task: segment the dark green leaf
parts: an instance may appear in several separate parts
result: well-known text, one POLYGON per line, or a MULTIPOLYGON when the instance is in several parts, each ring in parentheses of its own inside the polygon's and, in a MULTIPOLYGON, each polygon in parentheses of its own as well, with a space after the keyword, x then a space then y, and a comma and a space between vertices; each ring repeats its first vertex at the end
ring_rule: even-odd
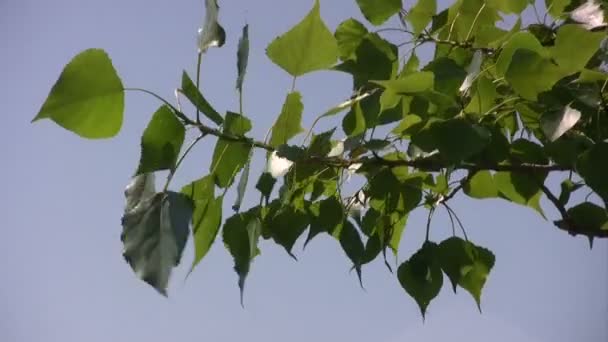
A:
POLYGON ((237 76, 236 87, 238 91, 242 92, 242 88, 247 67, 249 54, 249 35, 248 24, 243 27, 241 38, 239 40, 237 54, 237 76))
POLYGON ((52 120, 62 127, 84 138, 94 139, 114 137, 119 131, 122 125, 124 106, 124 92, 122 83, 105 51, 98 49, 89 49, 83 51, 73 58, 64 68, 37 115, 31 122, 47 118, 52 120))
POLYGON ((568 204, 571 194, 577 190, 583 187, 583 185, 574 183, 571 180, 567 179, 561 183, 561 192, 558 200, 560 204, 564 206, 568 204))
POLYGON ((583 178, 588 186, 592 189, 603 199, 604 203, 608 203, 608 142, 600 142, 596 144, 589 150, 580 156, 576 165, 576 168, 578 172, 583 178))
POLYGON ((276 182, 276 180, 270 173, 266 172, 264 172, 260 177, 257 183, 256 182, 256 187, 264 197, 267 202, 269 198, 273 188, 276 182))
POLYGON ((327 68, 333 65, 337 59, 339 54, 338 47, 336 40, 323 21, 320 15, 320 9, 319 0, 315 0, 315 4, 313 8, 303 20, 286 33, 278 37, 267 47, 266 52, 270 59, 291 75, 295 77, 314 71, 327 68))
MULTIPOLYGON (((290 206, 285 206, 275 205, 273 210, 265 217, 264 222, 265 229, 269 231, 271 237, 276 243, 284 247, 288 254, 295 259, 295 257, 292 253, 292 249, 296 241, 302 234, 309 225, 309 217, 307 213, 290 206)), ((274 203, 280 204, 278 201, 274 203)))
POLYGON ((359 7, 365 18, 372 24, 377 26, 382 24, 391 17, 399 12, 402 7, 402 0, 356 0, 359 7))
POLYGON ((573 226, 568 225, 563 221, 556 221, 555 223, 559 228, 564 229, 573 235, 582 234, 591 238, 596 237, 608 238, 608 212, 603 208, 589 202, 584 202, 568 210, 567 213, 573 224, 573 226))
POLYGON ((534 36, 533 34, 526 32, 517 32, 507 42, 502 49, 496 63, 496 70, 499 76, 504 76, 513 62, 513 56, 518 49, 524 49, 536 52, 543 57, 548 57, 548 54, 546 50, 534 36))
POLYGON ((335 35, 340 53, 341 60, 345 60, 353 58, 358 47, 368 33, 368 31, 363 24, 354 19, 350 18, 340 24, 336 30, 335 35))
MULTIPOLYGON (((248 161, 251 148, 251 144, 230 141, 223 139, 218 139, 214 151, 212 162, 210 169, 211 173, 216 177, 216 184, 223 189, 231 185, 236 175, 248 161)), ((228 112, 224 126, 224 133, 236 135, 243 135, 251 129, 251 124, 250 120, 239 114, 228 112)))
POLYGON ((400 283, 407 293, 416 301, 420 308, 423 318, 425 316, 427 307, 430 303, 439 293, 443 284, 443 275, 437 259, 438 250, 436 244, 432 242, 425 242, 422 248, 415 253, 410 259, 400 265, 398 269, 398 278, 400 283))
POLYGON ((141 157, 138 169, 137 174, 147 173, 161 170, 172 169, 175 165, 185 137, 185 127, 168 106, 161 106, 154 114, 143 134, 141 141, 141 157))
POLYGON ((518 204, 531 207, 544 216, 544 214, 540 205, 540 198, 542 194, 540 186, 544 181, 544 177, 547 176, 530 175, 522 173, 508 172, 498 172, 494 174, 494 180, 497 188, 501 196, 510 201, 518 204))
POLYGON ((139 201, 130 197, 129 187, 126 192, 128 202, 138 201, 134 207, 127 207, 122 219, 123 231, 121 236, 124 246, 123 255, 134 271, 140 278, 155 288, 160 293, 166 296, 166 290, 172 269, 179 264, 181 256, 189 235, 189 225, 192 212, 192 203, 188 197, 175 192, 157 193, 148 197, 139 197, 139 201))
POLYGON ((274 147, 285 144, 293 137, 303 131, 301 124, 303 105, 301 101, 301 96, 299 92, 293 92, 288 94, 284 103, 280 114, 272 128, 272 135, 270 141, 270 145, 274 147))
POLYGON ((495 258, 492 252, 482 247, 477 246, 470 242, 457 237, 452 237, 440 243, 438 251, 439 261, 443 270, 449 278, 455 292, 457 285, 468 291, 474 298, 479 308, 482 289, 485 284, 487 277, 495 263, 495 258))
POLYGON ((184 71, 182 75, 182 80, 181 91, 196 108, 211 120, 218 125, 222 124, 224 120, 220 114, 213 108, 196 87, 196 86, 186 72, 184 71))
POLYGON ((468 73, 452 59, 445 57, 441 57, 432 61, 425 66, 423 70, 434 73, 434 84, 431 86, 437 91, 450 96, 454 96, 459 95, 459 89, 468 73))
POLYGON ((345 133, 350 137, 357 136, 365 132, 366 126, 365 118, 360 103, 356 103, 351 109, 344 117, 342 123, 342 127, 345 133))
POLYGON ((365 248, 359 233, 353 224, 348 220, 344 220, 342 224, 342 228, 339 232, 338 239, 342 248, 347 256, 352 262, 353 266, 357 273, 360 282, 362 285, 361 269, 365 248))
POLYGON ((317 235, 324 232, 332 235, 336 232, 339 232, 344 218, 344 210, 343 205, 337 197, 333 196, 318 202, 316 202, 309 207, 311 221, 309 233, 304 245, 305 246, 317 235))

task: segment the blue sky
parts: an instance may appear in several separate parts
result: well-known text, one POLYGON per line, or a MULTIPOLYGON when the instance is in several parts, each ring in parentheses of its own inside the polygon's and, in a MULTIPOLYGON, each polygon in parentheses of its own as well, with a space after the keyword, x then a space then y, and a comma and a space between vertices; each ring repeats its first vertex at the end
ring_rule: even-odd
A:
MULTIPOLYGON (((262 243, 262 255, 256 259, 245 292, 245 309, 241 308, 231 258, 219 243, 186 281, 184 267, 174 273, 168 300, 137 279, 121 256, 120 219, 124 204, 123 190, 139 159, 139 137, 159 102, 142 94, 127 94, 124 128, 114 140, 85 141, 47 121, 30 125, 65 63, 84 48, 97 47, 107 50, 127 87, 145 87, 171 99, 184 69, 193 74, 196 60, 196 32, 204 16, 202 0, 169 1, 151 0, 57 0, 53 1, 1 0, 0 5, 0 37, 3 47, 0 57, 2 119, 0 142, 3 160, 1 171, 5 196, 0 197, 3 221, 0 243, 0 268, 4 271, 0 285, 0 341, 218 341, 321 341, 378 342, 455 340, 482 341, 608 341, 608 242, 598 240, 591 251, 586 240, 561 233, 531 210, 498 200, 476 201, 461 197, 453 203, 473 241, 494 251, 498 260, 483 294, 481 315, 471 297, 462 290, 455 296, 447 286, 430 306, 424 325, 415 302, 408 297, 380 260, 364 268, 365 291, 361 290, 347 260, 337 243, 329 238, 317 238, 302 252, 300 242, 296 247, 297 263, 271 242, 262 243)), ((235 53, 241 26, 250 23, 251 53, 245 88, 245 114, 253 120, 255 137, 262 137, 277 115, 292 80, 265 57, 264 48, 276 36, 291 27, 311 8, 313 0, 270 1, 220 1, 221 18, 228 35, 226 46, 206 54, 202 69, 202 90, 219 110, 238 109, 234 87, 236 68, 235 53)), ((316 114, 348 97, 351 81, 345 74, 320 72, 302 77, 297 84, 305 102, 304 127, 309 126, 316 114)), ((206 174, 214 141, 202 141, 173 181, 179 186, 206 174)), ((332 30, 344 19, 361 16, 353 0, 321 0, 321 13, 332 30)), ((420 246, 424 238, 425 212, 414 212, 407 226, 400 252, 401 262, 420 246)), ((432 237, 438 241, 449 234, 449 220, 442 213, 434 219, 432 237)), ((255 164, 259 173, 263 154, 258 153, 255 164)), ((192 257, 191 247, 183 257, 187 265, 192 257)), ((557 214, 544 203, 550 219, 557 214)), ((254 203, 251 191, 244 204, 254 203)))

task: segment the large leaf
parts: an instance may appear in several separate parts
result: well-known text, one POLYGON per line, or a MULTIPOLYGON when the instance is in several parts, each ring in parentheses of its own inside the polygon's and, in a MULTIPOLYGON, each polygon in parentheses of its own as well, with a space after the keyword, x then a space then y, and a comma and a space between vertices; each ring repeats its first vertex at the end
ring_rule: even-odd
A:
POLYGON ((599 142, 586 152, 579 157, 576 167, 578 172, 583 178, 588 186, 590 187, 603 199, 604 203, 608 203, 608 142, 599 142))
POLYGON ((487 0, 488 5, 493 7, 504 13, 509 13, 520 14, 529 4, 530 0, 487 0))
POLYGON ((323 21, 320 15, 320 9, 319 0, 315 0, 315 4, 313 8, 303 20, 286 33, 273 40, 267 48, 266 52, 269 58, 292 76, 296 77, 310 72, 327 68, 336 62, 339 54, 338 47, 336 40, 323 21))
POLYGON ((220 114, 215 110, 199 91, 196 86, 186 72, 184 71, 182 75, 182 80, 181 91, 196 108, 211 120, 218 125, 222 124, 224 120, 220 114))
POLYGON ((272 204, 273 209, 266 216, 264 220, 264 226, 268 231, 273 240, 278 244, 284 247, 286 251, 290 256, 295 257, 292 253, 292 249, 297 239, 302 235, 309 223, 309 217, 306 212, 302 211, 291 206, 281 206, 281 203, 278 201, 272 204))
MULTIPOLYGON (((134 271, 140 278, 152 286, 160 293, 165 295, 171 271, 174 267, 178 265, 189 234, 189 224, 192 213, 192 202, 185 195, 173 192, 159 193, 150 196, 148 192, 134 192, 127 188, 126 195, 128 205, 122 219, 123 231, 121 236, 124 246, 123 255, 134 271), (134 202, 138 203, 133 206, 134 202)), ((137 177, 147 177, 145 174, 137 177)))
POLYGON ((183 143, 185 135, 185 128, 169 107, 164 105, 159 108, 154 114, 143 134, 141 141, 141 157, 138 169, 137 174, 152 172, 160 170, 171 169, 174 167, 183 143))
POLYGON ((219 7, 216 0, 205 0, 205 17, 203 27, 199 29, 198 36, 198 45, 199 53, 204 53, 209 47, 219 47, 224 46, 226 35, 225 31, 218 21, 218 17, 219 7))
POLYGON ((88 49, 78 54, 66 65, 36 117, 31 122, 47 118, 52 120, 64 128, 82 137, 92 139, 107 138, 115 136, 119 131, 122 125, 124 106, 124 92, 122 83, 115 70, 106 52, 100 49, 88 49))
POLYGON ((513 55, 517 49, 525 49, 536 52, 545 58, 547 54, 545 49, 537 39, 535 36, 528 32, 518 32, 511 37, 504 46, 501 51, 496 63, 496 70, 499 76, 504 76, 512 62, 513 55))
POLYGON ((396 14, 401 10, 402 6, 402 0, 356 0, 357 4, 358 4, 361 11, 367 20, 374 25, 381 25, 386 21, 392 16, 396 14))
POLYGON ((439 293, 443 284, 443 275, 437 257, 438 250, 435 243, 427 241, 411 258, 399 266, 397 274, 400 283, 407 293, 416 301, 420 308, 423 317, 425 316, 427 307, 430 303, 439 293))
POLYGON ((241 38, 239 40, 237 54, 237 76, 236 87, 239 92, 242 92, 242 89, 247 67, 249 54, 249 25, 244 25, 241 38))
POLYGON ((374 82, 397 94, 408 95, 423 92, 432 88, 434 84, 434 75, 432 72, 424 71, 422 72, 410 73, 396 80, 380 81, 376 81, 374 82))
POLYGON ((563 71, 549 59, 545 58, 533 51, 525 49, 519 49, 514 52, 510 65, 505 75, 506 80, 510 83, 514 90, 522 97, 529 100, 536 100, 538 94, 544 91, 550 90, 553 86, 563 75, 563 71))
POLYGON ((486 281, 488 275, 495 263, 495 258, 492 252, 484 248, 475 245, 458 237, 452 237, 440 243, 438 250, 439 252, 439 261, 443 270, 449 278, 455 292, 457 285, 468 291, 474 298, 479 308, 480 306, 481 292, 486 281))
POLYGON ((298 92, 293 92, 288 94, 283 105, 281 112, 272 128, 272 135, 270 141, 271 146, 276 147, 285 144, 293 137, 303 131, 301 124, 303 108, 303 105, 301 99, 301 94, 298 92))
POLYGON ((418 0, 416 4, 412 7, 406 17, 406 18, 411 24, 413 28, 413 33, 417 35, 424 30, 431 21, 433 16, 436 14, 437 8, 436 0, 418 0))
POLYGON ((555 45, 551 51, 553 57, 566 74, 570 74, 576 72, 581 71, 597 51, 600 47, 600 43, 606 36, 606 32, 591 32, 578 25, 571 24, 560 27, 555 38, 555 45), (572 47, 576 47, 576 53, 573 53, 572 47))
MULTIPOLYGON (((210 171, 215 177, 216 184, 223 189, 231 185, 236 175, 247 163, 252 146, 246 143, 230 141, 223 139, 218 139, 215 147, 211 165, 210 166, 210 171)), ((249 119, 239 114, 228 112, 226 117, 226 121, 224 125, 224 133, 235 135, 243 135, 251 129, 251 123, 249 119)))
POLYGON ((341 59, 344 60, 354 58, 356 49, 368 33, 368 31, 365 26, 358 21, 352 18, 350 18, 339 25, 335 32, 335 37, 337 41, 341 59))

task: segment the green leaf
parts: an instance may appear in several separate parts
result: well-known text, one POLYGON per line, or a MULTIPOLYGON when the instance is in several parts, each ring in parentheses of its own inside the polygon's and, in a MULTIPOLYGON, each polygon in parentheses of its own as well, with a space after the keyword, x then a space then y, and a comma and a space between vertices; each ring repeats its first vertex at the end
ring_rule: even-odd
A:
POLYGON ((189 235, 189 224, 192 213, 192 204, 189 198, 176 192, 158 193, 148 197, 131 198, 132 194, 128 188, 126 192, 128 203, 138 202, 134 207, 127 207, 122 219, 123 231, 121 236, 124 246, 123 255, 134 271, 140 278, 152 286, 160 293, 166 296, 166 290, 172 269, 179 264, 181 256, 189 235))
POLYGON ((52 120, 62 127, 84 138, 92 139, 109 138, 114 136, 119 132, 122 125, 124 106, 124 92, 122 83, 106 52, 100 49, 87 49, 75 56, 64 68, 37 115, 32 122, 47 118, 52 120))
MULTIPOLYGON (((430 126, 430 133, 432 141, 432 146, 429 150, 438 149, 443 159, 453 162, 463 161, 481 152, 490 141, 490 133, 484 128, 475 124, 470 123, 463 119, 449 119, 451 120, 442 121, 430 126)), ((412 137, 412 141, 418 146, 422 148, 425 144, 419 141, 425 133, 423 131, 412 137)))
POLYGON ((606 36, 605 32, 591 32, 579 25, 574 24, 562 25, 558 30, 555 41, 555 45, 551 50, 552 55, 559 66, 563 69, 565 74, 571 74, 582 70, 592 57, 598 50, 601 42, 606 36), (575 53, 572 52, 575 47, 575 53))
POLYGON ((306 73, 327 68, 333 65, 336 61, 339 54, 338 45, 336 40, 323 21, 320 15, 320 9, 319 0, 315 0, 315 4, 313 8, 303 20, 286 33, 278 37, 270 43, 266 50, 267 55, 272 61, 294 77, 300 76, 306 73))
POLYGON ((535 101, 539 93, 551 89, 556 82, 563 76, 562 70, 549 59, 545 58, 533 51, 525 49, 517 49, 513 55, 512 60, 505 75, 506 79, 517 93, 526 99, 535 101), (542 74, 542 78, 537 76, 542 74))
POLYGON ((288 94, 282 108, 281 112, 272 128, 272 133, 270 141, 271 146, 276 147, 287 143, 290 139, 303 131, 301 124, 303 108, 303 105, 301 99, 301 94, 298 92, 293 92, 288 94))
POLYGON ((165 105, 159 108, 154 114, 143 134, 141 141, 141 157, 138 169, 137 174, 147 173, 161 170, 172 169, 175 165, 185 137, 185 128, 169 107, 165 105))
POLYGON ((234 260, 234 269, 239 278, 238 283, 240 291, 241 301, 243 305, 243 295, 246 279, 250 269, 253 259, 259 254, 258 243, 262 228, 261 222, 257 216, 257 209, 255 208, 247 212, 236 214, 226 220, 222 229, 224 243, 234 260))
POLYGON ((455 293, 457 285, 468 291, 474 298, 481 311, 480 304, 481 293, 486 281, 487 277, 495 263, 495 257, 492 252, 482 247, 477 246, 470 242, 457 237, 452 237, 440 243, 438 250, 439 262, 443 270, 449 278, 452 284, 455 293))
POLYGON ((313 203, 309 208, 310 216, 311 219, 309 233, 304 245, 305 246, 317 235, 323 232, 325 232, 331 235, 341 230, 344 218, 344 209, 343 204, 336 196, 331 196, 321 201, 313 203))
POLYGON ((396 80, 380 81, 374 81, 374 83, 378 84, 391 91, 397 94, 409 95, 419 93, 433 88, 434 82, 434 75, 432 72, 422 71, 423 72, 410 73, 396 80))
POLYGON ((559 18, 563 13, 566 7, 570 4, 571 0, 545 0, 545 5, 549 14, 555 18, 559 18))
POLYGON ((545 149, 548 156, 557 164, 569 167, 574 167, 580 155, 592 147, 593 147, 594 143, 591 139, 582 135, 574 134, 572 135, 566 135, 555 141, 545 145, 545 149))
POLYGON ((382 24, 386 21, 391 17, 396 14, 401 10, 402 6, 402 0, 356 0, 362 13, 367 20, 374 25, 378 26, 382 24))
POLYGON ((397 273, 400 284, 411 297, 416 301, 420 308, 423 318, 425 317, 427 307, 430 303, 439 293, 443 284, 443 275, 437 259, 437 255, 438 251, 435 243, 427 241, 410 259, 400 265, 397 273))
POLYGON ((218 125, 222 124, 224 120, 220 114, 213 108, 196 87, 196 86, 186 72, 184 71, 182 75, 182 80, 181 91, 196 108, 211 120, 218 125))
POLYGON ((216 0, 205 0, 205 8, 206 8, 203 26, 199 31, 198 40, 198 45, 199 53, 204 53, 209 47, 220 47, 224 45, 226 36, 225 31, 218 21, 218 17, 219 7, 216 0))
POLYGON ((355 57, 355 52, 360 44, 367 35, 368 31, 365 26, 358 21, 352 18, 342 22, 337 28, 335 32, 335 37, 337 41, 341 59, 346 60, 355 57))
POLYGON ((362 284, 361 268, 365 251, 365 247, 362 241, 359 233, 355 227, 348 219, 343 221, 341 229, 340 229, 337 237, 344 252, 353 264, 353 266, 357 273, 360 283, 362 284))
POLYGON ((486 198, 493 198, 498 197, 498 190, 494 181, 492 174, 486 170, 475 172, 473 177, 465 183, 464 187, 464 193, 473 198, 483 199, 486 198))
POLYGON ((240 92, 242 92, 242 89, 247 67, 249 54, 249 33, 248 24, 243 27, 242 31, 242 35, 239 40, 237 54, 237 74, 236 89, 240 92))
POLYGON ((560 229, 564 229, 571 234, 582 234, 591 238, 596 237, 608 238, 608 212, 603 208, 589 202, 584 202, 566 211, 569 217, 574 225, 575 226, 570 226, 563 221, 556 221, 555 223, 560 229))
POLYGON ((293 247, 296 241, 302 234, 309 225, 309 217, 307 213, 290 206, 281 206, 278 200, 264 219, 264 226, 268 231, 273 240, 279 245, 283 246, 287 253, 295 259, 295 257, 292 252, 293 247))
POLYGON ((432 72, 434 76, 434 83, 431 87, 440 92, 449 96, 460 96, 459 89, 468 73, 452 59, 445 57, 441 57, 432 61, 425 66, 424 70, 428 72, 432 72))
POLYGON ((222 221, 222 214, 223 196, 216 198, 211 198, 206 204, 205 201, 196 201, 193 217, 193 233, 195 254, 192 269, 204 258, 212 246, 219 231, 222 221))
MULTIPOLYGON (((244 166, 247 163, 252 146, 246 143, 229 141, 224 139, 218 139, 214 151, 210 171, 215 177, 216 184, 223 189, 231 185, 236 175, 244 166)), ((251 123, 249 119, 239 114, 228 112, 226 117, 226 121, 224 125, 224 133, 228 133, 234 135, 243 135, 251 129, 251 123)))
POLYGON ((258 189, 267 202, 268 202, 270 195, 272 192, 273 188, 276 183, 276 178, 272 177, 271 173, 265 172, 260 176, 260 177, 257 183, 256 184, 256 189, 258 189))
POLYGON ((543 57, 548 57, 548 54, 545 49, 536 38, 534 35, 528 32, 518 32, 513 35, 506 43, 503 47, 497 60, 496 65, 496 71, 499 76, 504 76, 508 70, 516 50, 521 49, 525 49, 536 52, 543 57))
POLYGON ((502 12, 507 13, 520 14, 529 4, 530 0, 510 0, 506 1, 502 0, 487 0, 488 5, 497 9, 502 12))
POLYGON ((361 103, 359 102, 352 106, 351 110, 344 116, 342 123, 342 127, 345 134, 350 137, 357 136, 365 132, 366 126, 365 118, 361 107, 361 103))
POLYGON ((407 20, 412 24, 413 30, 414 35, 417 35, 425 29, 431 21, 437 10, 436 0, 418 0, 416 4, 412 7, 406 17, 407 20))
POLYGON ((592 148, 580 156, 576 165, 577 172, 582 176, 588 186, 592 189, 603 199, 604 203, 608 203, 608 177, 605 176, 608 175, 608 142, 600 142, 595 144, 592 148))
POLYGON ((253 149, 250 150, 250 155, 248 158, 249 162, 247 162, 241 174, 237 188, 237 197, 235 203, 231 208, 235 211, 239 211, 245 194, 248 182, 250 169, 251 159, 251 154, 253 153, 253 149))
POLYGON ((571 194, 577 190, 583 187, 583 184, 577 184, 568 179, 565 179, 561 184, 561 190, 559 198, 559 203, 564 206, 568 204, 571 194))
POLYGON ((542 194, 540 186, 544 181, 544 177, 513 172, 496 172, 494 175, 494 180, 497 188, 501 196, 510 201, 524 206, 528 206, 534 209, 544 217, 544 214, 540 205, 540 198, 542 194), (538 179, 534 179, 536 176, 538 179))

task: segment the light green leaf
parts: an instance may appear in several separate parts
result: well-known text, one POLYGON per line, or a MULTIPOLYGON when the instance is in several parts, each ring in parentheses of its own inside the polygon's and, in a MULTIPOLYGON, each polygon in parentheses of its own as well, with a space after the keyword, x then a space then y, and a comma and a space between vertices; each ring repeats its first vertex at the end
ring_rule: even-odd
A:
POLYGON ((222 124, 224 120, 220 114, 213 108, 196 87, 196 86, 186 72, 184 70, 182 77, 182 87, 181 91, 196 108, 211 120, 218 125, 222 124))
POLYGON ((592 32, 587 30, 579 25, 574 24, 562 25, 558 30, 555 40, 555 45, 551 50, 552 56, 558 64, 564 71, 565 74, 570 74, 581 71, 600 47, 600 43, 606 36, 605 32, 592 32), (573 48, 577 49, 574 54, 573 48))
POLYGON ((276 147, 285 144, 293 137, 303 131, 301 124, 303 108, 301 94, 298 92, 293 92, 288 94, 284 103, 280 114, 272 128, 272 133, 270 141, 271 146, 276 147))
POLYGON ((355 57, 355 52, 360 44, 368 33, 368 31, 365 26, 358 21, 352 18, 350 18, 339 25, 335 31, 335 35, 340 53, 341 60, 346 60, 355 57))
POLYGON ((469 196, 473 198, 483 199, 486 198, 493 198, 498 197, 498 191, 494 182, 492 174, 486 170, 476 172, 472 178, 465 183, 464 188, 464 192, 469 196))
POLYGON ((396 14, 401 10, 402 6, 402 0, 356 0, 359 7, 364 16, 368 21, 374 25, 381 25, 391 17, 396 14))
POLYGON ((576 168, 578 172, 583 178, 588 186, 592 189, 603 199, 604 203, 608 203, 608 177, 605 176, 608 175, 608 142, 598 142, 591 149, 581 155, 577 161, 576 168))
POLYGON ((486 0, 488 5, 495 8, 500 11, 504 13, 510 14, 511 13, 516 14, 520 14, 529 4, 530 0, 486 0))
POLYGON ((418 35, 431 21, 437 10, 436 0, 418 0, 416 4, 412 7, 406 17, 407 20, 412 24, 413 30, 414 35, 418 35))
POLYGON ((242 92, 242 89, 247 67, 249 54, 249 33, 248 24, 243 27, 241 38, 239 40, 237 54, 237 76, 236 87, 239 92, 242 92))
POLYGON ((266 52, 269 58, 292 76, 296 77, 310 72, 327 68, 333 65, 336 61, 339 55, 338 46, 336 40, 323 21, 320 15, 320 9, 319 0, 315 0, 315 4, 313 8, 303 20, 286 33, 273 40, 267 48, 266 52))
POLYGON ((220 47, 224 45, 226 36, 225 31, 218 21, 218 17, 219 7, 216 0, 205 0, 205 17, 203 27, 199 29, 198 36, 198 45, 199 53, 204 53, 209 47, 220 47))
POLYGON ((533 175, 511 172, 496 172, 494 175, 494 180, 497 188, 501 196, 514 203, 533 208, 544 217, 544 214, 540 205, 540 198, 542 194, 539 183, 544 182, 544 178, 538 177, 539 179, 535 180, 533 175))
POLYGON ((538 94, 544 91, 550 90, 553 86, 563 75, 562 70, 547 58, 545 58, 533 51, 525 49, 518 49, 514 54, 510 65, 505 75, 506 79, 517 93, 524 98, 530 100, 536 100, 538 94), (542 77, 537 76, 542 74, 542 77))
MULTIPOLYGON (((224 139, 218 139, 215 147, 211 165, 210 166, 210 171, 215 177, 216 185, 222 188, 225 188, 231 185, 236 175, 248 161, 251 145, 246 143, 229 141, 224 139)), ((227 112, 226 121, 224 125, 224 133, 228 133, 234 135, 243 135, 251 129, 251 123, 249 119, 237 113, 227 112)))
POLYGON ((164 105, 159 108, 154 114, 143 134, 141 141, 141 157, 138 169, 137 174, 147 173, 161 170, 172 169, 175 165, 185 137, 185 127, 168 106, 164 105))
POLYGON ((548 13, 555 18, 559 18, 563 13, 565 9, 571 2, 571 0, 545 0, 545 5, 548 10, 548 13))
POLYGON ((443 275, 437 259, 438 255, 438 247, 436 243, 426 241, 420 250, 419 250, 408 260, 400 265, 397 273, 400 284, 411 297, 416 301, 420 308, 423 318, 426 314, 426 310, 431 301, 439 294, 443 284, 443 275))
POLYGON ((434 82, 434 76, 433 72, 424 71, 407 74, 400 78, 395 80, 381 81, 372 81, 397 94, 401 94, 406 95, 420 93, 433 88, 434 82))
POLYGON ((84 138, 95 139, 114 137, 119 131, 122 125, 124 106, 124 92, 122 83, 105 51, 98 49, 87 49, 75 56, 64 68, 37 115, 32 122, 47 118, 52 120, 62 127, 84 138))
POLYGON ((548 53, 536 38, 534 35, 528 32, 517 32, 511 37, 502 48, 502 49, 496 63, 496 71, 499 76, 504 76, 509 68, 516 50, 520 49, 524 49, 536 52, 543 57, 548 57, 548 53))
POLYGON ((481 292, 486 281, 488 275, 495 263, 495 257, 492 252, 486 249, 475 245, 458 237, 452 237, 440 243, 438 250, 439 262, 443 270, 449 278, 452 284, 454 292, 456 292, 456 285, 460 286, 469 292, 474 298, 480 310, 480 304, 481 292))
MULTIPOLYGON (((157 193, 150 197, 140 198, 137 205, 131 209, 127 208, 122 219, 123 231, 121 236, 124 246, 123 255, 137 276, 155 288, 160 293, 166 296, 166 290, 172 269, 180 263, 181 256, 189 235, 189 224, 192 213, 192 204, 189 198, 181 194, 173 192, 157 193)), ((127 191, 127 201, 133 201, 127 191)))

